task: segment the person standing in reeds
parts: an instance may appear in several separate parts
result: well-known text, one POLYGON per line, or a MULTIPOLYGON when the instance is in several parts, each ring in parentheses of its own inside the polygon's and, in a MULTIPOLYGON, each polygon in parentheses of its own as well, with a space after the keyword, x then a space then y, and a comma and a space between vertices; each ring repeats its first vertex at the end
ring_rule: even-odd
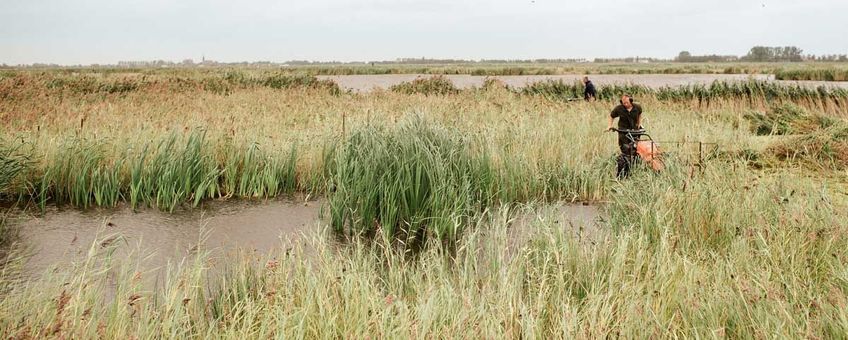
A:
POLYGON ((589 101, 594 101, 596 97, 596 91, 594 86, 587 76, 584 76, 582 81, 584 85, 584 100, 589 101))
MULTIPOLYGON (((626 94, 620 98, 620 105, 616 106, 611 112, 607 129, 604 131, 612 131, 614 119, 618 118, 618 130, 633 130, 641 128, 641 121, 642 109, 640 105, 634 103, 633 96, 626 94)), ((636 150, 636 146, 628 140, 627 136, 623 133, 619 132, 618 137, 618 143, 621 153, 617 160, 617 169, 616 174, 619 179, 623 179, 629 175, 631 167, 637 156, 636 150)))

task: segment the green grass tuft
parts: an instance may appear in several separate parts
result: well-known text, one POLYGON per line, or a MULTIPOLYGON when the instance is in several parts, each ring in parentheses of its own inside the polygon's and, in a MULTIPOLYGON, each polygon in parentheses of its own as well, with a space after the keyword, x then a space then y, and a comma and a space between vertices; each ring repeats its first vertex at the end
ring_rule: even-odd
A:
POLYGON ((457 223, 481 208, 483 204, 492 199, 493 170, 486 158, 472 154, 469 140, 453 130, 432 124, 420 116, 410 116, 393 128, 367 126, 355 131, 337 153, 330 174, 330 189, 328 201, 332 226, 337 232, 349 235, 373 235, 379 231, 388 239, 401 238, 405 244, 420 243, 428 236, 449 240, 458 234, 463 223, 457 223))

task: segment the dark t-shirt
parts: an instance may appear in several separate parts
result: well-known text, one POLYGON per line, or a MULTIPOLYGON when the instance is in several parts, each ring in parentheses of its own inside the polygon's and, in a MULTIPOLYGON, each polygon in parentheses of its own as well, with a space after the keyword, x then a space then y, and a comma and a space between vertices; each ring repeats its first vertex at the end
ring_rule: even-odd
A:
POLYGON ((637 104, 634 104, 629 112, 622 104, 617 106, 611 111, 610 117, 615 118, 619 118, 618 125, 618 129, 638 129, 637 123, 638 119, 642 112, 641 106, 637 104))
MULTIPOLYGON (((622 104, 617 106, 611 111, 610 117, 614 118, 618 118, 618 129, 638 129, 638 118, 642 113, 641 105, 634 104, 629 112, 622 104)), ((619 133, 619 146, 623 145, 629 142, 624 133, 619 133)))
POLYGON ((596 91, 594 86, 591 81, 587 81, 585 85, 584 92, 584 99, 588 101, 591 97, 596 97, 596 91))

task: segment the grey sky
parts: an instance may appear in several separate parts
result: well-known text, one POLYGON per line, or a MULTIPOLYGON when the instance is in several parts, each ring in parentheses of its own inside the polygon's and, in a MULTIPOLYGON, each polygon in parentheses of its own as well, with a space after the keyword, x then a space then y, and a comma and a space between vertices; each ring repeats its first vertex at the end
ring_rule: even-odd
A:
POLYGON ((300 1, 144 0, 1 0, 0 5, 0 63, 14 64, 35 62, 69 64, 114 63, 120 60, 165 60, 200 59, 202 55, 218 61, 353 60, 389 60, 401 57, 464 58, 578 58, 639 56, 671 57, 684 49, 696 54, 743 54, 753 45, 796 45, 813 54, 848 53, 848 0, 719 0, 707 1, 629 0, 603 1, 503 0, 304 0, 300 1))

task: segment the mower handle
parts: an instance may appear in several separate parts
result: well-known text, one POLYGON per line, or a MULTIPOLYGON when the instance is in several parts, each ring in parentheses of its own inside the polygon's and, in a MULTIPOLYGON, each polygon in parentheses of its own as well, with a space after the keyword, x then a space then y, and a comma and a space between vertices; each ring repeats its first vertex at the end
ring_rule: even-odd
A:
POLYGON ((646 132, 647 131, 643 128, 639 129, 626 129, 610 128, 611 131, 614 131, 620 133, 642 134, 645 134, 646 132))

